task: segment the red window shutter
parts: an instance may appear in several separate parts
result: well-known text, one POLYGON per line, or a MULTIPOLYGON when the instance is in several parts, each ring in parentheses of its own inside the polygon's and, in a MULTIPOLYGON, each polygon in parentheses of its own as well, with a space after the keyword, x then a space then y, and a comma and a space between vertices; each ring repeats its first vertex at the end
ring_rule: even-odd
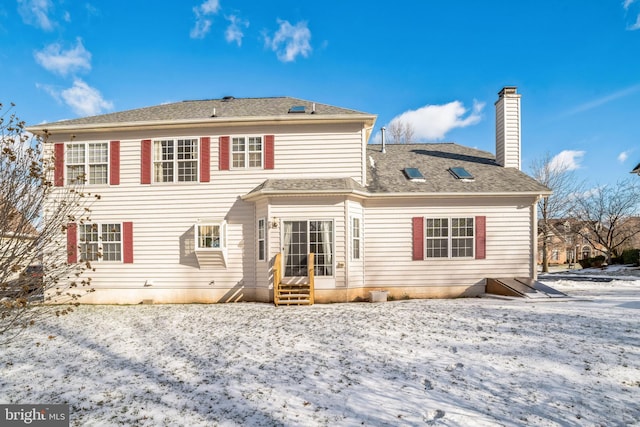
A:
POLYGON ((133 263, 133 222, 123 222, 123 263, 133 263))
POLYGON ((413 217, 413 260, 424 260, 424 217, 413 217))
POLYGON ((109 183, 112 185, 120 185, 120 141, 110 141, 110 164, 109 162, 110 176, 109 183))
POLYGON ((64 186, 64 143, 56 143, 54 146, 54 186, 64 186))
POLYGON ((267 169, 274 169, 274 142, 275 138, 274 135, 265 135, 264 159, 265 163, 264 168, 267 169))
POLYGON ((151 179, 152 147, 151 140, 141 140, 141 184, 151 184, 151 179))
POLYGON ((200 140, 200 182, 210 182, 210 137, 202 137, 200 140))
POLYGON ((219 170, 230 170, 230 136, 220 136, 219 139, 219 170))
POLYGON ((476 216, 475 219, 476 226, 475 233, 476 231, 475 252, 475 259, 486 259, 486 216, 476 216))
POLYGON ((77 242, 78 236, 76 223, 67 223, 67 263, 72 264, 78 262, 78 246, 77 242))

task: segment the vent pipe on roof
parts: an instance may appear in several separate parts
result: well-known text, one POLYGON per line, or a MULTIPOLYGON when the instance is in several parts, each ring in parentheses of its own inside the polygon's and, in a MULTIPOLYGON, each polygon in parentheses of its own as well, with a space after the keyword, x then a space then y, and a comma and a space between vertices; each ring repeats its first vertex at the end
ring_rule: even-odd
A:
POLYGON ((316 112, 316 106, 315 102, 313 103, 312 104, 312 109, 311 114, 315 114, 316 112))
POLYGON ((211 117, 216 117, 216 109, 214 106, 213 108, 211 117))
POLYGON ((382 127, 381 130, 381 141, 382 147, 381 151, 382 153, 386 153, 385 136, 386 127, 382 127))

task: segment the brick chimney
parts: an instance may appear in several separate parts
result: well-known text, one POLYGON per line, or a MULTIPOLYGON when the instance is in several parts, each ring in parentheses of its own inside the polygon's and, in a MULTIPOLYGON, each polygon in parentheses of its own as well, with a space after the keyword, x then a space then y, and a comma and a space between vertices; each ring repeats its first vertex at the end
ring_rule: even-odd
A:
POLYGON ((499 99, 495 102, 496 112, 496 160, 501 166, 505 167, 521 169, 521 116, 520 99, 521 95, 517 93, 517 88, 506 86, 499 93, 499 99))

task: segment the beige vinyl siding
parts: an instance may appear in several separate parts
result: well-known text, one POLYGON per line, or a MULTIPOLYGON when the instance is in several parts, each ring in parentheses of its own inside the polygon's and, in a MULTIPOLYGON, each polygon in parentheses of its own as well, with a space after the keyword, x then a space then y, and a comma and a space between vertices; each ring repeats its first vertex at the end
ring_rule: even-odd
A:
MULTIPOLYGON (((269 212, 265 201, 256 206, 239 198, 269 178, 324 177, 348 176, 361 181, 361 129, 356 125, 334 125, 335 132, 326 132, 322 126, 315 125, 288 127, 234 127, 213 129, 192 129, 102 134, 77 134, 73 142, 120 140, 120 186, 103 185, 85 186, 88 191, 100 194, 101 199, 92 206, 92 220, 103 222, 133 222, 134 264, 95 262, 96 271, 91 274, 93 287, 97 290, 136 289, 135 298, 145 295, 152 300, 159 290, 169 289, 181 293, 181 300, 189 301, 190 289, 199 295, 210 291, 218 295, 245 291, 250 295, 257 286, 268 289, 271 285, 269 278, 272 257, 279 251, 279 229, 267 229, 268 261, 257 262, 256 243, 257 218, 264 217, 268 222, 274 217, 334 220, 336 260, 344 261, 344 209, 342 200, 332 201, 329 205, 311 200, 295 201, 295 207, 286 205, 279 211, 269 212), (210 136, 210 182, 140 184, 141 139, 189 137, 197 138, 210 136), (275 170, 246 169, 218 170, 219 135, 264 135, 275 134, 275 170), (199 221, 227 221, 227 266, 201 266, 192 250, 194 243, 194 225, 199 221)), ((330 279, 330 286, 344 285, 344 269, 335 269, 335 278, 330 279)), ((137 303, 118 296, 126 293, 111 292, 112 297, 100 302, 137 303)), ((53 142, 67 142, 55 136, 46 147, 53 152, 53 142)))
POLYGON ((521 164, 520 140, 521 136, 520 113, 520 98, 508 96, 497 101, 496 106, 496 158, 497 162, 505 167, 512 167, 520 169, 521 164))
POLYGON ((316 277, 316 287, 319 289, 345 286, 345 268, 337 268, 338 263, 345 263, 346 250, 345 243, 344 197, 311 197, 297 198, 290 198, 272 199, 270 210, 272 216, 278 220, 280 224, 276 233, 271 231, 270 235, 278 245, 271 244, 272 249, 278 252, 282 252, 282 234, 281 225, 282 221, 311 220, 332 220, 334 224, 334 277, 316 277))
POLYGON ((361 287, 365 285, 365 273, 364 269, 365 251, 364 235, 365 223, 364 209, 359 201, 348 201, 347 206, 347 210, 348 232, 347 236, 348 252, 346 258, 348 287, 361 287), (352 218, 357 216, 360 220, 360 229, 361 233, 360 238, 360 259, 353 259, 352 257, 353 243, 351 226, 352 228, 352 218))
POLYGON ((530 277, 532 259, 531 236, 531 217, 533 200, 516 199, 508 200, 492 199, 490 206, 480 201, 467 198, 461 199, 423 201, 416 205, 411 201, 368 201, 366 205, 366 226, 364 236, 366 252, 366 287, 410 287, 473 286, 487 277, 530 277), (486 259, 427 259, 419 261, 412 261, 412 218, 417 216, 434 217, 465 217, 486 216, 486 259))

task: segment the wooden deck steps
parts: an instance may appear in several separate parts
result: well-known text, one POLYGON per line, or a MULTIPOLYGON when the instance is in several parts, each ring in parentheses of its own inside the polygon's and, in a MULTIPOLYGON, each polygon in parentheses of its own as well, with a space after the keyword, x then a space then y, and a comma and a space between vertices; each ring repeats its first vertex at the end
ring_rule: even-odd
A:
POLYGON ((278 305, 311 305, 311 289, 310 284, 281 284, 278 287, 278 296, 277 294, 278 305))
POLYGON ((314 253, 308 254, 308 271, 306 283, 302 283, 298 282, 289 284, 282 281, 282 254, 278 253, 275 257, 273 267, 274 298, 274 305, 314 305, 314 253))

